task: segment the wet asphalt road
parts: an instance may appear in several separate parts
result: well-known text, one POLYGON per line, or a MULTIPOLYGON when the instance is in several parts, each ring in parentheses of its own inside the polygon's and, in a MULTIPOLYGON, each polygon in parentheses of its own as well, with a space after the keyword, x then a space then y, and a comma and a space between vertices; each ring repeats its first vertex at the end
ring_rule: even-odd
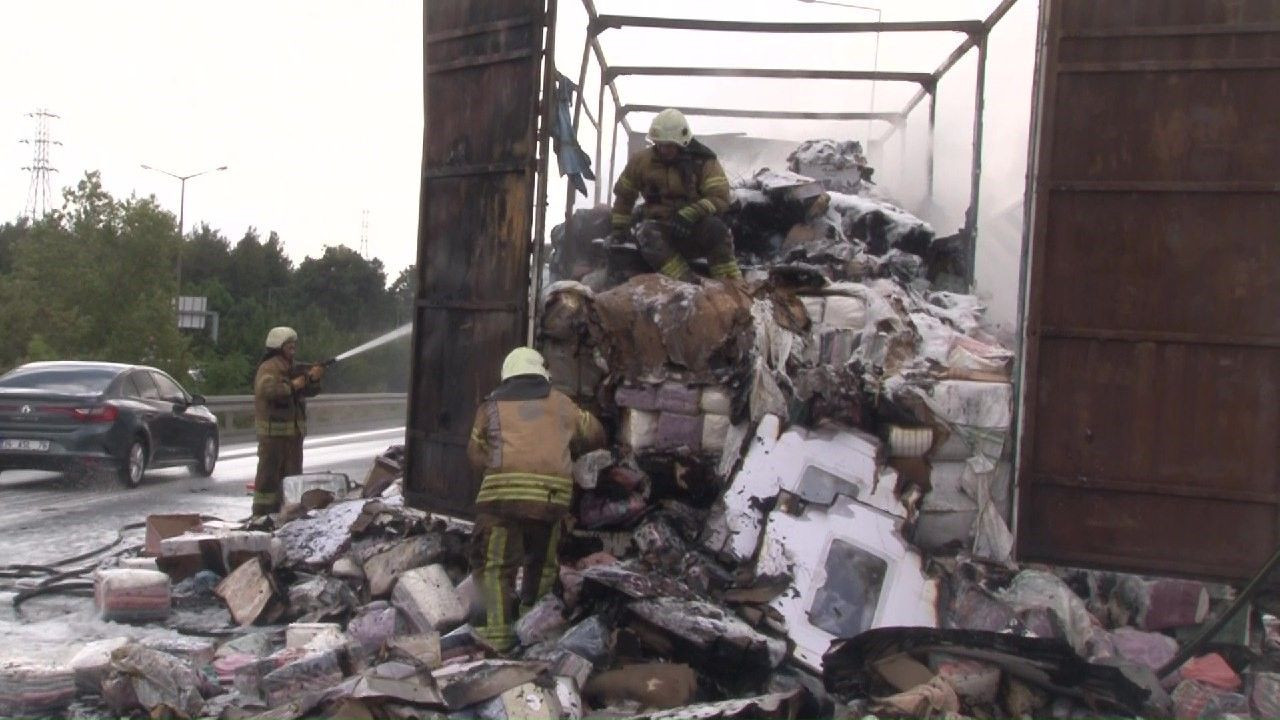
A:
MULTIPOLYGON (((251 501, 245 485, 251 482, 256 470, 256 443, 240 443, 223 447, 212 478, 195 478, 184 468, 149 471, 140 487, 128 489, 106 478, 77 485, 55 474, 13 471, 0 473, 0 566, 18 563, 41 564, 90 550, 113 540, 119 527, 143 520, 152 513, 200 513, 235 521, 249 516, 251 501)), ((304 470, 345 472, 356 482, 363 480, 375 456, 393 444, 403 443, 403 427, 309 437, 304 444, 304 470)))
MULTIPOLYGON (((78 485, 55 474, 13 471, 0 473, 0 566, 19 564, 42 565, 98 548, 116 539, 118 529, 155 513, 199 513, 236 521, 250 515, 251 499, 245 483, 251 483, 256 470, 256 443, 239 443, 223 447, 212 478, 194 478, 185 468, 148 471, 141 486, 130 490, 107 479, 78 485)), ((11 606, 12 593, 0 590, 0 661, 13 658, 65 661, 68 654, 88 640, 125 634, 148 634, 148 630, 97 621, 88 598, 64 597, 39 598, 23 605, 20 615, 11 606)), ((404 443, 403 426, 315 436, 305 440, 304 471, 339 471, 362 482, 375 457, 391 445, 404 443)), ((142 530, 129 531, 117 549, 143 542, 142 530)))

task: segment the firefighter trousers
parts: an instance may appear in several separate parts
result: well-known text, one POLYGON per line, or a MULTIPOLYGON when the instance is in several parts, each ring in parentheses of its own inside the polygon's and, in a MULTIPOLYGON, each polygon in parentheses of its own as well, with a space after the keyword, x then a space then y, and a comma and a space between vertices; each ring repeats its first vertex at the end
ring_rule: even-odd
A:
POLYGON ((252 511, 252 516, 262 516, 280 511, 283 499, 282 482, 284 477, 302 473, 303 439, 301 435, 276 437, 258 436, 258 464, 255 478, 252 511))
POLYGON ((558 548, 563 530, 564 520, 549 521, 506 517, 481 513, 476 519, 471 542, 471 562, 476 582, 484 598, 486 609, 485 623, 475 628, 495 649, 505 652, 517 643, 514 626, 519 616, 530 609, 544 595, 552 590, 559 573, 558 548), (517 573, 523 569, 523 579, 519 594, 516 589, 517 573))
POLYGON ((641 254, 651 267, 662 274, 687 282, 695 281, 696 277, 688 262, 690 258, 705 257, 710 267, 711 278, 730 279, 741 278, 741 273, 735 258, 732 234, 729 228, 719 217, 704 217, 695 225, 687 238, 675 239, 672 224, 658 221, 646 221, 640 224, 635 234, 641 254))

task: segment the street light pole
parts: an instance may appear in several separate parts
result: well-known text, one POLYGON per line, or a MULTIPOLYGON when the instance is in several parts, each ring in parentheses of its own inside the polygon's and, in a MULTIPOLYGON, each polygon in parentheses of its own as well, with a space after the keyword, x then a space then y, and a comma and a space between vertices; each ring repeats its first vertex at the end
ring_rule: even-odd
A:
POLYGON ((182 245, 184 241, 185 225, 185 185, 188 180, 212 172, 227 171, 228 166, 222 166, 183 176, 158 168, 153 167, 142 163, 141 168, 162 173, 180 181, 180 202, 179 225, 179 248, 177 256, 177 269, 176 273, 177 285, 177 297, 181 297, 182 267, 182 245))

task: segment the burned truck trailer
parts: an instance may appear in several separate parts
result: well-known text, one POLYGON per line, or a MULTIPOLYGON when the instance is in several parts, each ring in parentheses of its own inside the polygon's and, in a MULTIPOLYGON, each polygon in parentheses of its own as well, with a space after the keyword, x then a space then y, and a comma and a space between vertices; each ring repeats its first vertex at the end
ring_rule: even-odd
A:
MULTIPOLYGON (((1278 377, 1276 313, 1257 310, 1277 306, 1280 259, 1274 239, 1275 145, 1260 122, 1273 95, 1246 89, 1270 87, 1280 77, 1266 50, 1277 32, 1265 3, 1174 3, 1143 11, 1123 2, 1042 2, 1024 260, 1024 357, 1016 374, 1018 426, 1016 534, 1018 557, 1066 564, 1233 579, 1249 577, 1276 544, 1278 377), (1211 533, 1177 533, 1193 517, 1211 517, 1211 533)), ((531 339, 542 280, 554 67, 556 1, 431 2, 425 7, 425 121, 413 375, 408 423, 406 497, 416 507, 468 517, 479 480, 464 457, 472 411, 495 380, 504 351, 531 339)), ((578 78, 581 87, 592 57, 601 77, 594 111, 579 92, 571 109, 575 131, 584 116, 596 131, 596 168, 611 167, 594 196, 605 199, 613 180, 620 128, 634 138, 627 115, 658 108, 622 102, 615 79, 631 75, 687 77, 818 77, 917 84, 916 95, 897 112, 803 112, 684 107, 689 114, 788 119, 874 120, 889 126, 881 141, 901 132, 912 112, 926 113, 930 132, 935 126, 938 81, 969 53, 977 60, 968 210, 961 236, 975 239, 981 174, 987 36, 1014 1, 1000 2, 985 20, 899 23, 770 23, 602 15, 586 0, 588 26, 578 78), (948 31, 963 37, 936 72, 609 66, 600 36, 621 27, 741 33, 893 33, 948 31), (613 128, 605 122, 605 89, 612 98, 613 128)), ((934 185, 931 142, 925 150, 928 189, 934 185)))

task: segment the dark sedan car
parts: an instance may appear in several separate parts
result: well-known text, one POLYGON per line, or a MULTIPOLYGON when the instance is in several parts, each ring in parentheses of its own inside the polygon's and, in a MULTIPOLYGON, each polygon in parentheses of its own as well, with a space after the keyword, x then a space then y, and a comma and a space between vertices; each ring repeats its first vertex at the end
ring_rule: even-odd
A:
POLYGON ((69 471, 104 468, 114 472, 127 486, 138 486, 147 468, 188 465, 199 477, 212 474, 218 455, 219 437, 216 420, 200 395, 190 395, 166 373, 151 367, 99 362, 42 362, 23 365, 0 377, 0 470, 33 469, 69 471))

